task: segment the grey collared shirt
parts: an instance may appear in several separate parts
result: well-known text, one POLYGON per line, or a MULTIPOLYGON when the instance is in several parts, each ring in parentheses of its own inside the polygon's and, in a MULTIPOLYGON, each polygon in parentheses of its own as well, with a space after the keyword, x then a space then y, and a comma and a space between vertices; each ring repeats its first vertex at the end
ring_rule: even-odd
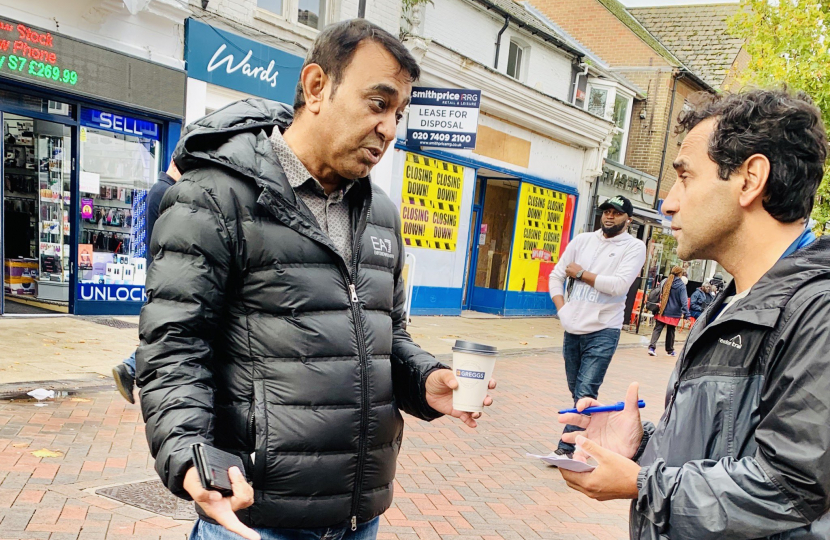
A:
POLYGON ((285 141, 279 129, 275 127, 272 132, 271 141, 278 160, 283 169, 288 181, 295 193, 306 205, 310 209, 323 232, 328 235, 337 250, 351 266, 353 236, 349 206, 345 196, 355 183, 354 179, 348 182, 342 187, 326 195, 323 187, 320 182, 313 177, 285 141))

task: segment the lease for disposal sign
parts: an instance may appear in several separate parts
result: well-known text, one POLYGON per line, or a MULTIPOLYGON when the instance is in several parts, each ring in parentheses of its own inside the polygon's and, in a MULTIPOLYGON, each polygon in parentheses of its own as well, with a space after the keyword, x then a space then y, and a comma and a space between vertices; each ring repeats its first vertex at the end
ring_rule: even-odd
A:
POLYGON ((407 129, 407 145, 413 147, 437 147, 463 149, 471 149, 475 148, 481 90, 451 89, 416 87, 412 90, 407 129))

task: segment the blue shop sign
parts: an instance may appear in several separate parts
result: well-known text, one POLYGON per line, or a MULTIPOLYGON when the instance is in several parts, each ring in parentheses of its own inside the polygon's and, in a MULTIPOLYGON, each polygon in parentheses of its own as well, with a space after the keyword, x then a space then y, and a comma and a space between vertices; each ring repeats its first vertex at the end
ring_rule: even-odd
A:
POLYGON ((227 88, 281 102, 293 104, 296 86, 304 60, 303 58, 229 32, 218 29, 193 19, 187 19, 185 54, 186 67, 189 77, 227 88))
POLYGON ((145 288, 143 285, 126 285, 90 283, 82 282, 78 284, 78 294, 77 299, 81 301, 113 302, 126 303, 136 303, 140 305, 146 301, 145 288))
POLYGON ((159 141, 160 139, 161 130, 159 125, 149 121, 95 109, 82 107, 80 116, 81 124, 90 127, 112 132, 136 137, 147 138, 159 141))

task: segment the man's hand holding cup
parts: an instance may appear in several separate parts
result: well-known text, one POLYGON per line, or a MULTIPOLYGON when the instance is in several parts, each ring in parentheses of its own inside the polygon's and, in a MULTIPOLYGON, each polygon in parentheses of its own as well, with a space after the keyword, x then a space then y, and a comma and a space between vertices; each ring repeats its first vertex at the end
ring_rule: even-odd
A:
POLYGON ((496 387, 496 382, 492 377, 495 365, 496 348, 484 345, 458 340, 453 348, 453 370, 440 369, 431 373, 426 382, 426 398, 429 405, 437 411, 460 419, 472 429, 478 425, 475 420, 480 417, 485 406, 490 406, 494 401, 487 391, 496 387))

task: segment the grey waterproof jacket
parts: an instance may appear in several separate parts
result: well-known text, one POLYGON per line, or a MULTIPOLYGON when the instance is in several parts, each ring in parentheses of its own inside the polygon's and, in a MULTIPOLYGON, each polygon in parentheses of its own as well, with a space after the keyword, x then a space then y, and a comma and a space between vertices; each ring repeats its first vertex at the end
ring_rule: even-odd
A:
POLYGON ((391 200, 365 178, 350 190, 354 236, 353 260, 345 262, 288 182, 269 141, 271 130, 291 124, 292 112, 286 105, 259 99, 250 99, 230 105, 200 120, 179 143, 174 158, 184 176, 165 195, 150 247, 155 255, 147 280, 147 303, 141 311, 137 377, 147 436, 159 476, 174 494, 188 499, 182 485, 184 474, 192 466, 190 444, 202 441, 241 456, 255 491, 255 504, 237 513, 244 523, 258 527, 313 528, 365 522, 386 511, 392 500, 396 461, 404 427, 399 408, 426 421, 440 416, 425 400, 425 377, 442 365, 412 342, 404 327, 403 247, 398 212, 391 200))
POLYGON ((725 295, 734 293, 734 283, 721 292, 694 325, 670 381, 665 413, 657 426, 648 425, 643 454, 639 456, 638 499, 631 504, 630 531, 631 539, 830 539, 830 327, 830 238, 819 240, 781 260, 743 298, 713 322, 725 295))

